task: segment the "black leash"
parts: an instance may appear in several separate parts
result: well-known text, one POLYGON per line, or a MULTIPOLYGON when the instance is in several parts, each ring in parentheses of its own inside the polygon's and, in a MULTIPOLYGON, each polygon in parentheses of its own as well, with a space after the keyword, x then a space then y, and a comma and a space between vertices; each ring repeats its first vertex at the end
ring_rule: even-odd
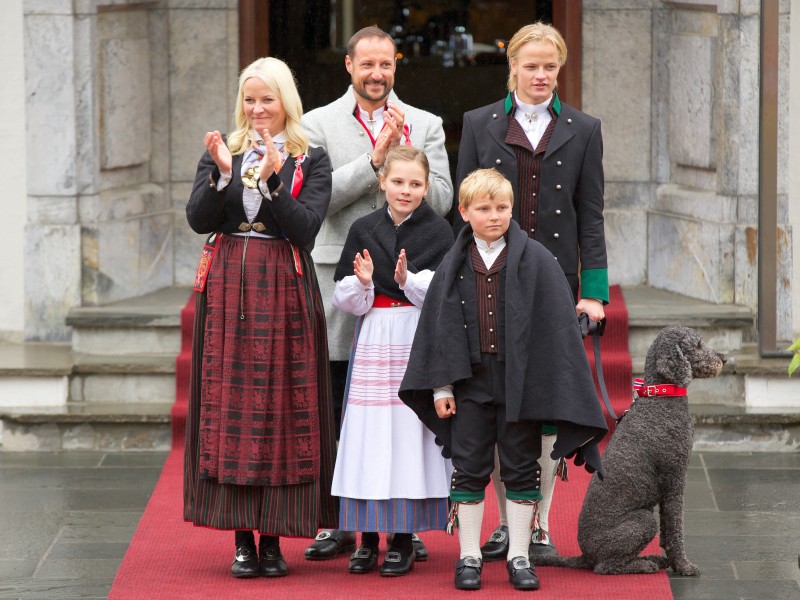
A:
POLYGON ((609 415, 613 420, 618 422, 619 419, 612 407, 608 394, 604 378, 601 358, 600 339, 605 331, 606 321, 605 317, 599 321, 592 321, 585 312, 579 316, 579 322, 581 333, 584 338, 588 335, 593 337, 593 345, 596 373, 602 399, 609 415))

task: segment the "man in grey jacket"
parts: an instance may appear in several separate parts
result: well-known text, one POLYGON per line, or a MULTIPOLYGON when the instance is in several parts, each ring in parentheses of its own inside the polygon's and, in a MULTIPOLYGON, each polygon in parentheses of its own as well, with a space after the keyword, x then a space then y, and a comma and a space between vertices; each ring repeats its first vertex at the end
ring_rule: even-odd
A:
MULTIPOLYGON (((339 420, 355 321, 353 316, 332 308, 331 301, 335 285, 333 277, 349 228, 354 221, 386 203, 377 176, 389 147, 407 143, 423 150, 430 163, 430 188, 425 200, 438 214, 445 215, 451 206, 453 192, 441 118, 403 103, 392 90, 396 66, 396 49, 392 37, 374 25, 356 32, 349 41, 345 65, 353 83, 340 99, 307 113, 302 121, 311 145, 323 147, 329 154, 333 170, 332 198, 312 253, 325 306, 335 409, 339 420)), ((307 558, 320 560, 333 557, 354 547, 355 539, 345 532, 322 532, 306 553, 307 558)))

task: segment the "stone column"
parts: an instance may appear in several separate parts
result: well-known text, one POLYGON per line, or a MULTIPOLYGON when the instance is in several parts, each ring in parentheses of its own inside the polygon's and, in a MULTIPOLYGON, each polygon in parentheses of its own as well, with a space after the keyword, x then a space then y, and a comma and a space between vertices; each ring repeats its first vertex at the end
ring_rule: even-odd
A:
MULTIPOLYGON (((605 196, 605 231, 607 243, 610 282, 626 285, 644 284, 647 277, 647 213, 653 193, 651 151, 652 91, 653 67, 651 63, 653 11, 649 2, 626 0, 611 2, 600 0, 583 0, 583 62, 582 83, 583 111, 601 119, 604 146, 605 196)), ((569 48, 570 53, 580 52, 581 48, 569 48)))
POLYGON ((193 283, 204 237, 193 233, 186 222, 185 209, 191 190, 198 162, 204 150, 203 137, 206 131, 218 130, 224 133, 230 131, 233 124, 233 112, 238 83, 238 0, 171 0, 169 18, 170 41, 164 50, 169 59, 170 87, 164 106, 169 112, 170 143, 168 153, 171 204, 174 216, 174 269, 176 284, 189 285, 193 283))
POLYGON ((76 69, 76 45, 75 17, 70 1, 64 0, 59 2, 26 2, 24 18, 25 73, 27 148, 26 161, 29 172, 27 180, 27 223, 25 230, 25 338, 32 340, 69 340, 69 332, 63 321, 68 309, 81 303, 80 227, 78 221, 78 198, 79 194, 77 138, 79 115, 76 69))
POLYGON ((20 341, 23 335, 25 307, 24 283, 25 279, 24 262, 25 227, 27 208, 27 181, 25 149, 27 142, 24 117, 26 96, 25 86, 23 19, 23 0, 8 0, 3 9, 4 35, 0 37, 0 56, 4 57, 0 65, 0 79, 3 83, 0 93, 0 129, 4 134, 0 140, 0 163, 13 167, 8 172, 12 175, 4 186, 3 199, 3 213, 4 229, 3 258, 0 262, 0 281, 4 282, 3 308, 0 312, 0 339, 20 341))

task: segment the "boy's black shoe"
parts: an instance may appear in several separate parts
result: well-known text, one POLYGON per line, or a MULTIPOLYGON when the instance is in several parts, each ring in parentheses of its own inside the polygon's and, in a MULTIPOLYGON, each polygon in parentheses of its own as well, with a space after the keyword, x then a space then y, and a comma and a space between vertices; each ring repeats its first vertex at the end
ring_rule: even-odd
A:
POLYGON ((238 578, 249 578, 259 576, 259 560, 254 543, 245 543, 237 546, 234 560, 231 566, 231 576, 238 578))
POLYGON ((501 525, 493 532, 488 540, 481 548, 481 552, 482 560, 487 562, 503 560, 507 558, 509 543, 509 534, 507 526, 501 525))
POLYGON ((415 552, 412 550, 404 552, 390 546, 384 557, 384 561, 380 569, 380 575, 390 577, 406 575, 413 568, 413 564, 415 560, 415 552))
POLYGON ((306 560, 326 560, 334 558, 340 554, 352 552, 356 546, 356 537, 354 532, 335 530, 323 530, 316 536, 315 540, 305 551, 305 556, 306 560))
POLYGON ((481 587, 481 579, 482 561, 478 558, 469 556, 457 561, 455 571, 455 588, 463 590, 479 590, 481 587))
POLYGON ((507 562, 507 566, 509 575, 509 579, 515 590, 539 590, 539 580, 534 570, 527 557, 518 556, 507 562))
POLYGON ((416 533, 412 533, 412 544, 414 549, 415 559, 416 562, 423 562, 428 560, 429 554, 427 549, 423 542, 416 533))
POLYGON ((365 574, 375 570, 377 566, 378 556, 378 549, 366 545, 362 545, 351 555, 348 567, 348 572, 355 574, 365 574))

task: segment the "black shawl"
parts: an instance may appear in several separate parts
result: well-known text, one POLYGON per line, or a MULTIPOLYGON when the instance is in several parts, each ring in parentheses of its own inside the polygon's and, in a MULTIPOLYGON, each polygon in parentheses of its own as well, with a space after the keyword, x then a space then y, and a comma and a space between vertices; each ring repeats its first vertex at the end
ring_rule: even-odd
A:
MULTIPOLYGON (((552 458, 565 457, 577 451, 588 467, 602 473, 598 443, 608 431, 598 400, 576 317, 572 295, 563 273, 553 255, 537 242, 530 239, 513 220, 507 233, 508 250, 504 293, 505 311, 505 331, 506 417, 508 421, 554 421, 559 431, 552 458)), ((450 452, 450 421, 436 416, 431 390, 472 376, 472 364, 480 360, 479 350, 469 346, 464 307, 475 307, 473 286, 463 285, 463 278, 473 278, 469 249, 473 241, 472 230, 468 225, 459 234, 454 245, 441 262, 426 295, 407 368, 399 393, 401 398, 436 435, 446 457, 450 452)))
POLYGON ((372 258, 374 266, 373 281, 376 294, 384 294, 397 300, 408 301, 403 292, 394 280, 394 273, 400 250, 405 248, 408 270, 413 273, 428 269, 435 271, 442 259, 453 243, 453 234, 448 222, 423 201, 403 223, 396 227, 390 216, 386 205, 355 221, 350 228, 333 278, 337 281, 354 274, 353 263, 356 253, 368 250, 372 258))

